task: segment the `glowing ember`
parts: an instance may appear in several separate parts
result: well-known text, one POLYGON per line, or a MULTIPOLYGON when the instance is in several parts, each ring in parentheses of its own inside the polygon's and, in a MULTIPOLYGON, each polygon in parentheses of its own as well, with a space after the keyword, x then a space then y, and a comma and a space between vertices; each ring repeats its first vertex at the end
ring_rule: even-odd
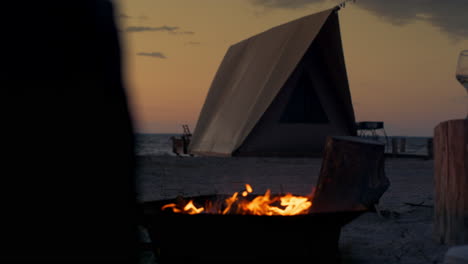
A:
POLYGON ((238 192, 235 192, 230 198, 225 199, 225 203, 222 207, 220 203, 214 203, 207 202, 204 208, 195 206, 192 200, 191 200, 183 206, 178 205, 173 203, 165 205, 160 209, 164 210, 170 207, 174 213, 193 214, 208 213, 211 214, 229 214, 270 215, 280 215, 284 216, 291 215, 307 214, 312 206, 312 194, 310 197, 302 196, 294 196, 289 193, 283 196, 271 197, 271 193, 268 189, 264 195, 259 195, 250 200, 241 197, 247 197, 249 193, 253 193, 253 189, 250 185, 246 184, 246 190, 242 192, 240 198, 238 192))
POLYGON ((253 191, 252 187, 248 184, 244 185, 246 186, 246 191, 243 191, 242 196, 245 197, 249 194, 247 193, 252 193, 253 191))

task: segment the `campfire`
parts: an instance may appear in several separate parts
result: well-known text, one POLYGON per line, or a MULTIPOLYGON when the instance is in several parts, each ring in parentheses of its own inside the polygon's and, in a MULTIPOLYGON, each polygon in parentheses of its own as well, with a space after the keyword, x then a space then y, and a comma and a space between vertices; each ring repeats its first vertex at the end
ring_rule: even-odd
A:
POLYGON ((296 196, 291 194, 274 195, 269 189, 262 194, 256 194, 246 185, 245 190, 229 194, 206 195, 145 202, 144 224, 150 237, 155 258, 158 263, 172 264, 187 263, 219 264, 252 263, 301 263, 305 260, 310 260, 314 263, 335 264, 338 256, 338 243, 341 227, 350 222, 366 210, 354 210, 338 212, 314 212, 314 207, 320 204, 312 200, 313 196, 296 196))
POLYGON ((208 200, 205 201, 203 206, 195 204, 193 200, 181 200, 177 203, 170 203, 162 206, 161 210, 170 209, 175 213, 190 214, 190 215, 199 214, 220 214, 224 215, 228 214, 249 215, 263 215, 272 216, 274 215, 287 216, 307 214, 312 206, 313 192, 308 196, 295 196, 290 193, 280 196, 274 196, 268 188, 264 195, 259 195, 252 197, 253 189, 249 184, 245 184, 245 189, 241 192, 236 192, 231 196, 223 200, 212 201, 208 200))
POLYGON ((236 193, 203 195, 170 199, 149 201, 142 203, 143 215, 143 224, 150 236, 154 254, 158 263, 217 263, 303 263, 305 259, 310 263, 330 264, 339 263, 339 240, 341 228, 363 213, 371 210, 389 186, 389 181, 384 172, 384 145, 362 139, 343 137, 329 137, 324 150, 322 166, 318 180, 310 195, 300 196, 289 193, 277 195, 268 190, 255 193, 253 188, 248 184, 236 193))

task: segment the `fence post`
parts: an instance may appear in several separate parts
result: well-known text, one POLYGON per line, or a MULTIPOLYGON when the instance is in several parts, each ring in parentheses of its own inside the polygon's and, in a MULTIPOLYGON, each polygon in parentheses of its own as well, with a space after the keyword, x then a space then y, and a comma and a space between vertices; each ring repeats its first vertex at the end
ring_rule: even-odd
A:
POLYGON ((429 138, 428 140, 427 138, 427 155, 428 159, 433 159, 433 138, 429 138))
POLYGON ((399 151, 402 153, 406 152, 406 138, 402 137, 401 139, 400 137, 400 147, 399 151))
POLYGON ((434 183, 435 187, 434 200, 434 236, 439 242, 451 245, 459 245, 468 244, 468 148, 468 119, 458 119, 443 122, 436 126, 434 130, 434 183))
POLYGON ((398 153, 398 138, 392 138, 392 154, 396 156, 398 153))

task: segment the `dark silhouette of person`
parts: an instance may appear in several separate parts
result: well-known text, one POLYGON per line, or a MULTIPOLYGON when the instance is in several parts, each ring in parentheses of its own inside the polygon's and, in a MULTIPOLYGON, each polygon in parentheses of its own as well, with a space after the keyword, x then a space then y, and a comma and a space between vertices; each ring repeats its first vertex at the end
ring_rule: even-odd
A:
POLYGON ((119 35, 114 21, 113 6, 109 0, 24 1, 8 0, 2 2, 0 53, 1 119, 0 227, 0 264, 9 261, 20 261, 56 263, 135 263, 137 259, 137 218, 134 168, 135 164, 132 122, 122 79, 119 35))

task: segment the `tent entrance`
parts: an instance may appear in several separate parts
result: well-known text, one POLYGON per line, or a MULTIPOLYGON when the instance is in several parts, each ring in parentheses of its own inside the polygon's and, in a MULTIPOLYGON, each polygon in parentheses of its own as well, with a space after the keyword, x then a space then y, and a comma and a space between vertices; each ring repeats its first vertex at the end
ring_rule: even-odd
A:
POLYGON ((325 124, 330 122, 325 112, 313 85, 309 75, 302 73, 300 78, 293 91, 285 110, 282 114, 280 119, 280 123, 308 123, 325 124))

